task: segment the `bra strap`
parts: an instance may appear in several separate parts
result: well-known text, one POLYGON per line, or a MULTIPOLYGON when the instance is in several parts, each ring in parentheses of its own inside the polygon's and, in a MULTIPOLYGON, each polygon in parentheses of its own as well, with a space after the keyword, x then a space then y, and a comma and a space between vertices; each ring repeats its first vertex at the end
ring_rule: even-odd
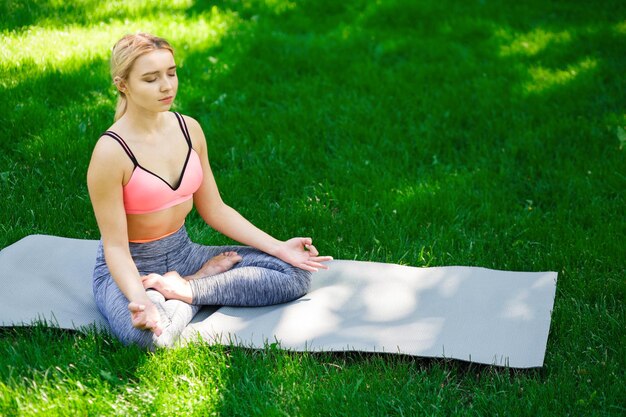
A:
POLYGON ((190 148, 192 148, 192 144, 190 136, 185 122, 183 116, 176 112, 174 112, 177 118, 182 132, 190 148))
POLYGON ((136 158, 128 146, 122 138, 116 133, 112 131, 107 131, 102 134, 112 138, 118 142, 122 147, 129 157, 135 166, 139 165, 137 160, 136 158))

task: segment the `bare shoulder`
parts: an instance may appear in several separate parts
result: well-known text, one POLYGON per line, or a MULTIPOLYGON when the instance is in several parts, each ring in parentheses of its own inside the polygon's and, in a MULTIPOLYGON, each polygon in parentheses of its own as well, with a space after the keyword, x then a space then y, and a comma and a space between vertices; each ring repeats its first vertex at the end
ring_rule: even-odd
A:
POLYGON ((201 126, 197 120, 190 116, 186 115, 182 115, 184 119, 184 120, 191 132, 192 130, 202 132, 202 130, 201 126))
POLYGON ((200 124, 197 120, 192 117, 186 115, 182 115, 186 124, 187 124, 191 138, 193 146, 201 149, 206 147, 206 141, 204 133, 202 128, 200 124))
POLYGON ((123 178, 126 171, 131 171, 135 166, 120 144, 112 138, 106 135, 102 135, 98 140, 94 147, 89 165, 88 172, 88 176, 102 176, 110 178, 123 178))
POLYGON ((102 135, 98 140, 95 145, 92 155, 92 162, 97 161, 102 162, 109 163, 121 160, 126 153, 120 143, 119 143, 114 139, 107 135, 102 135))

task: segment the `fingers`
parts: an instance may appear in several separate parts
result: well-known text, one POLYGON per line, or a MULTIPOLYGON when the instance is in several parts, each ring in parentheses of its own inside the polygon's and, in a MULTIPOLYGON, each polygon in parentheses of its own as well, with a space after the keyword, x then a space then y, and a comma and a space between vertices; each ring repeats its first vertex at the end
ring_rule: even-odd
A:
POLYGON ((310 255, 314 256, 318 256, 319 254, 318 249, 317 251, 316 247, 311 244, 305 244, 305 248, 309 251, 310 255))
POLYGON ((128 306, 129 311, 132 313, 137 313, 141 312, 145 310, 145 305, 134 302, 130 302, 128 306))
POLYGON ((324 269, 326 270, 330 268, 328 266, 321 263, 309 260, 310 261, 303 262, 307 265, 317 270, 320 269, 324 269))
POLYGON ((316 272, 320 269, 328 270, 330 267, 322 263, 333 260, 333 257, 329 256, 322 256, 320 257, 312 257, 297 266, 303 269, 312 272, 316 272))
POLYGON ((144 316, 144 320, 139 320, 135 322, 133 322, 133 326, 140 329, 145 330, 149 330, 153 332, 156 336, 160 336, 162 333, 162 329, 158 321, 145 321, 144 322, 145 318, 144 316))
POLYGON ((323 264, 323 262, 333 261, 333 257, 329 256, 318 256, 316 257, 310 257, 305 263, 315 268, 328 270, 329 268, 328 266, 323 264))
POLYGON ((135 313, 131 313, 131 322, 133 326, 134 327, 140 329, 147 329, 148 327, 149 322, 146 317, 145 313, 142 311, 143 312, 135 313))
POLYGON ((311 272, 316 272, 320 269, 330 269, 325 265, 321 263, 334 260, 332 256, 319 256, 319 252, 316 247, 312 243, 312 239, 309 237, 301 237, 299 238, 292 238, 289 242, 291 249, 299 250, 300 252, 297 256, 301 261, 303 257, 301 250, 302 246, 299 248, 294 247, 294 245, 300 244, 304 246, 305 252, 308 257, 306 261, 292 263, 292 265, 311 272))
POLYGON ((319 270, 316 268, 311 266, 306 263, 302 263, 302 264, 297 265, 297 267, 306 271, 312 272, 316 272, 319 270))
POLYGON ((162 329, 159 323, 160 322, 156 322, 148 329, 151 330, 157 337, 160 336, 162 333, 162 329))
POLYGON ((320 269, 328 270, 330 268, 326 265, 317 263, 310 263, 308 264, 319 270, 320 269))
POLYGON ((133 327, 144 330, 149 330, 153 332, 156 336, 160 336, 162 329, 160 325, 159 321, 147 320, 144 312, 136 314, 131 314, 131 320, 133 327))
POLYGON ((319 262, 325 262, 332 261, 334 258, 331 256, 317 256, 315 257, 310 257, 309 259, 310 261, 319 262))
POLYGON ((152 331, 156 336, 160 336, 162 332, 162 329, 160 325, 159 320, 148 320, 146 313, 146 306, 135 302, 131 302, 128 304, 128 308, 131 313, 131 322, 134 327, 139 329, 148 330, 152 331))

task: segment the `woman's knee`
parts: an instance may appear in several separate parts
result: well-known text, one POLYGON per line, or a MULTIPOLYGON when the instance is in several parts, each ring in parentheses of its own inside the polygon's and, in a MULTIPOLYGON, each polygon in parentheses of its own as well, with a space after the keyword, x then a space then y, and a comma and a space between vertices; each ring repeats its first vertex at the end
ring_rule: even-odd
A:
POLYGON ((113 314, 109 314, 109 323, 111 331, 116 338, 125 345, 137 345, 142 348, 152 349, 154 347, 153 338, 153 333, 148 330, 144 330, 136 328, 132 325, 132 321, 130 316, 130 312, 125 313, 121 311, 118 311, 113 314))
POLYGON ((293 284, 294 292, 296 292, 298 298, 299 297, 305 295, 309 291, 311 283, 311 279, 312 273, 303 269, 295 267, 291 267, 291 269, 288 274, 293 284))
POLYGON ((135 328, 132 324, 130 312, 128 309, 128 300, 115 285, 104 285, 99 287, 95 293, 96 302, 99 309, 108 322, 111 333, 125 345, 136 344, 143 348, 153 348, 152 332, 135 328))

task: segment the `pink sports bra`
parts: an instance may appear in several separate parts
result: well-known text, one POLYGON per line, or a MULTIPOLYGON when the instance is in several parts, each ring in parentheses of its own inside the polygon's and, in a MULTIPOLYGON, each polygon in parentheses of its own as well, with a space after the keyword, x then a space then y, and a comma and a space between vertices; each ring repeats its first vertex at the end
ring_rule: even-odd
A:
POLYGON ((199 156, 193 148, 186 124, 182 116, 174 111, 189 148, 177 186, 173 187, 161 177, 141 166, 128 146, 118 134, 112 131, 107 131, 103 134, 111 137, 119 143, 134 164, 134 169, 129 181, 123 188, 123 198, 126 214, 146 214, 166 209, 191 199, 193 194, 201 185, 203 178, 202 168, 199 156))

